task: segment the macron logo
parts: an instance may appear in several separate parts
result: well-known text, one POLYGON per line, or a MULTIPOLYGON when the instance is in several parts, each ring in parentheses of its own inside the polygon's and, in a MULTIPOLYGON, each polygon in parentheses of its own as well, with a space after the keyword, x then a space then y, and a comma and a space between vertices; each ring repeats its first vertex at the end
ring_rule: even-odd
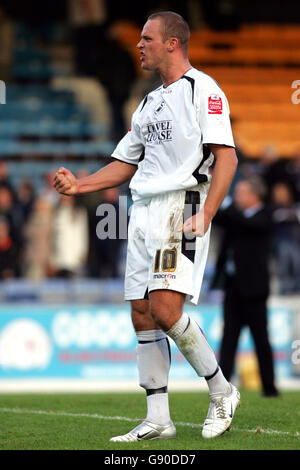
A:
POLYGON ((153 275, 153 279, 176 279, 176 275, 168 273, 169 274, 155 274, 153 275))

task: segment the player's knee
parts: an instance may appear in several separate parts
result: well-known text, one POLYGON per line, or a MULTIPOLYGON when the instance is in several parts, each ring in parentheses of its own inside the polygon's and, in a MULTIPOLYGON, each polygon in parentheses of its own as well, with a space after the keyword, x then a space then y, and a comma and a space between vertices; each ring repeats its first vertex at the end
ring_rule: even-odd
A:
POLYGON ((182 314, 182 308, 181 303, 176 302, 176 298, 171 296, 159 295, 152 295, 150 301, 150 312, 153 319, 162 330, 167 331, 178 321, 182 314))
POLYGON ((146 300, 135 300, 131 302, 131 313, 133 318, 140 318, 140 319, 144 318, 149 315, 149 302, 146 300))
POLYGON ((151 316, 154 322, 165 332, 169 330, 169 324, 172 323, 173 325, 173 321, 171 320, 172 316, 172 314, 170 312, 166 311, 161 311, 157 312, 155 311, 151 311, 151 316))
POLYGON ((156 329, 157 327, 150 313, 149 308, 149 304, 148 300, 138 300, 132 301, 131 306, 131 312, 132 322, 135 329, 137 331, 156 329))

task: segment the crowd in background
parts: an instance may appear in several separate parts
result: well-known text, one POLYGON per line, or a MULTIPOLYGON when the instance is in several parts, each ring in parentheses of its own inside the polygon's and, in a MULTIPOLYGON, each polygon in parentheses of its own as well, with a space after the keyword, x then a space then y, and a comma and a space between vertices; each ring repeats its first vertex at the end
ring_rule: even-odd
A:
MULTIPOLYGON (((17 187, 12 186, 5 162, 1 162, 0 167, 0 276, 1 280, 21 277, 37 280, 54 277, 70 278, 77 276, 103 278, 115 278, 120 276, 120 261, 122 254, 122 247, 126 241, 118 238, 118 229, 116 239, 107 238, 102 240, 97 236, 96 227, 100 219, 95 213, 100 203, 111 203, 117 211, 128 209, 119 207, 119 189, 115 188, 104 192, 71 197, 59 195, 52 186, 53 173, 46 175, 43 189, 37 193, 30 181, 24 181, 17 187)), ((278 293, 284 295, 300 293, 300 157, 290 160, 279 158, 274 148, 268 147, 260 159, 254 160, 240 156, 240 164, 232 190, 237 181, 257 174, 261 177, 267 188, 265 203, 271 208, 273 221, 271 259, 274 265, 273 272, 278 279, 278 293)), ((78 176, 82 176, 87 173, 82 171, 78 176)))
MULTIPOLYGON (((71 197, 59 195, 52 185, 54 173, 46 174, 44 188, 38 193, 30 181, 24 181, 17 188, 11 184, 6 163, 0 162, 0 280, 23 277, 28 279, 37 280, 54 277, 71 278, 77 276, 107 278, 115 278, 120 276, 120 264, 124 239, 115 238, 99 239, 96 233, 96 226, 100 219, 96 214, 97 207, 102 203, 112 204, 116 210, 116 220, 119 220, 119 189, 115 188, 97 193, 71 197)), ((87 172, 82 172, 78 176, 82 176, 87 172)))
MULTIPOLYGON (((17 186, 13 185, 8 166, 3 159, 0 163, 0 280, 19 278, 38 280, 55 277, 71 278, 76 277, 115 278, 121 276, 120 265, 125 240, 107 238, 102 240, 97 237, 96 226, 99 221, 96 210, 100 203, 110 203, 118 211, 128 209, 119 207, 119 189, 73 197, 60 196, 52 186, 53 174, 45 175, 44 187, 39 192, 30 180, 24 180, 17 186)), ((75 72, 79 75, 96 77, 106 89, 109 97, 112 116, 111 139, 116 142, 125 134, 126 126, 123 109, 132 88, 136 83, 136 70, 129 53, 123 49, 114 36, 110 26, 117 15, 135 14, 136 23, 142 25, 145 18, 145 11, 163 7, 167 10, 170 2, 147 2, 138 8, 129 9, 127 4, 119 5, 117 13, 110 2, 95 0, 84 1, 71 0, 62 2, 60 21, 67 21, 74 47, 75 72), (102 44, 96 49, 94 44, 102 44)), ((300 154, 291 160, 281 157, 273 146, 268 146, 258 159, 250 159, 239 153, 239 168, 231 192, 239 179, 259 175, 266 185, 267 194, 264 202, 271 208, 273 221, 272 242, 272 261, 275 265, 273 272, 278 278, 278 292, 283 295, 300 293, 300 154)), ((11 0, 4 3, 6 10, 0 10, 0 30, 7 39, 10 26, 9 19, 17 12, 25 18, 33 34, 37 34, 39 41, 43 42, 46 29, 42 25, 51 18, 53 22, 58 10, 48 4, 31 1, 22 7, 11 0)), ((205 21, 218 29, 218 22, 224 26, 224 10, 215 16, 212 5, 220 2, 201 2, 201 8, 192 2, 177 2, 173 9, 184 15, 192 24, 196 21, 205 21)), ((227 11, 227 25, 234 29, 237 21, 236 1, 226 2, 233 7, 227 11)), ((0 53, 0 69, 2 76, 9 75, 10 57, 0 53)), ((87 174, 83 168, 80 176, 87 174)), ((10 49, 5 45, 6 52, 10 49)), ((150 81, 145 85, 150 86, 150 81)))
POLYGON ((271 258, 275 263, 274 273, 278 276, 278 292, 282 295, 286 295, 300 292, 300 155, 292 159, 280 158, 275 147, 268 145, 259 159, 241 159, 239 169, 239 173, 242 177, 247 179, 254 175, 260 177, 266 189, 266 194, 263 202, 271 209, 273 223, 272 232, 271 258))

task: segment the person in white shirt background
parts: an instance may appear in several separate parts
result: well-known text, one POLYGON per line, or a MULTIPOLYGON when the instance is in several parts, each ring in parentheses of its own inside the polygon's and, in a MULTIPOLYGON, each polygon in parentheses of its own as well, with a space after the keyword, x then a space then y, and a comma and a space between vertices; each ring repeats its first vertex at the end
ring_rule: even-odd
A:
POLYGON ((232 199, 228 196, 224 201, 214 219, 214 223, 222 227, 222 235, 217 259, 215 272, 211 285, 211 289, 220 288, 224 291, 223 304, 223 331, 220 345, 219 362, 225 377, 229 381, 234 371, 235 361, 239 338, 242 330, 247 325, 253 339, 260 372, 262 394, 266 397, 279 397, 275 379, 273 354, 268 332, 268 299, 270 292, 270 274, 269 265, 271 250, 271 243, 274 227, 271 207, 266 203, 267 187, 259 176, 253 176, 241 179, 235 186, 232 199))

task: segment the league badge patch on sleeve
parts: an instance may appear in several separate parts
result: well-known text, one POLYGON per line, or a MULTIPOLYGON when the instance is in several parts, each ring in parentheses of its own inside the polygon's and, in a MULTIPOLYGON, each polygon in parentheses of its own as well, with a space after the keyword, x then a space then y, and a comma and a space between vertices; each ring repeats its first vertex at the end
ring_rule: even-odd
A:
POLYGON ((223 109, 221 97, 217 94, 211 94, 208 99, 208 114, 222 114, 223 109))

